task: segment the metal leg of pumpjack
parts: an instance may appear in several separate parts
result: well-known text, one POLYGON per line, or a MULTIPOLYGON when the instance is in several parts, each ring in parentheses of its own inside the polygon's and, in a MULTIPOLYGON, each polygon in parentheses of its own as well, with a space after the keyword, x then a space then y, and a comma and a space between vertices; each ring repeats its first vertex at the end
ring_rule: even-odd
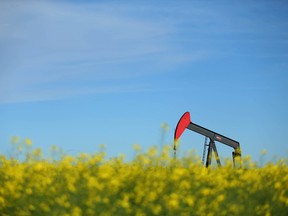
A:
POLYGON ((239 159, 237 160, 238 164, 239 162, 238 167, 241 168, 241 151, 239 146, 233 153, 232 151, 233 163, 233 167, 235 168, 236 167, 236 163, 235 159, 239 159))
POLYGON ((215 157, 219 168, 221 165, 220 158, 219 157, 216 146, 214 140, 212 143, 212 147, 215 155, 215 157))
POLYGON ((210 145, 207 144, 208 140, 208 137, 205 137, 204 146, 202 160, 203 166, 205 162, 206 150, 206 148, 210 145))
POLYGON ((208 152, 206 162, 206 167, 209 167, 211 165, 212 153, 211 155, 212 151, 212 145, 213 141, 210 139, 209 145, 208 148, 208 152))

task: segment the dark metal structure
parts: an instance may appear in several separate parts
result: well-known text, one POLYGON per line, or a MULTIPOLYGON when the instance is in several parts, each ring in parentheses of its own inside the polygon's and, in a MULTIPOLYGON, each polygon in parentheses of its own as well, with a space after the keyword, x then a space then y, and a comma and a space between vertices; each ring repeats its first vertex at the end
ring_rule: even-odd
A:
POLYGON ((215 132, 196 124, 191 122, 190 118, 190 114, 191 113, 187 112, 182 115, 182 116, 179 121, 175 130, 174 139, 174 154, 176 157, 176 143, 186 128, 202 135, 205 136, 205 139, 203 155, 203 160, 205 157, 205 150, 207 145, 208 149, 208 150, 206 162, 206 167, 211 166, 212 152, 213 150, 218 166, 221 166, 221 164, 215 143, 215 141, 222 143, 230 147, 234 148, 234 151, 232 153, 233 163, 235 167, 235 158, 238 157, 242 158, 241 157, 240 143, 239 142, 234 140, 215 132), (209 144, 206 143, 207 139, 209 139, 209 144))

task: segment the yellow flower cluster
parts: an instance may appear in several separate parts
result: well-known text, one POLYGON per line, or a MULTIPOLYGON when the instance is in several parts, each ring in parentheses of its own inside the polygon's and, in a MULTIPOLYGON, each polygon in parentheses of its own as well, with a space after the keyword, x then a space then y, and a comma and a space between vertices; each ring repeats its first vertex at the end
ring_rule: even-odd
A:
MULTIPOLYGON (((169 147, 165 147, 162 153, 158 153, 155 148, 151 148, 147 152, 141 153, 141 148, 136 145, 134 146, 138 153, 132 161, 125 162, 122 157, 105 160, 103 151, 94 155, 82 154, 76 157, 64 156, 59 160, 55 160, 40 158, 41 150, 31 150, 31 154, 27 154, 27 158, 19 160, 0 155, 0 215, 47 215, 51 216, 68 215, 78 216, 83 215, 135 215, 139 216, 148 215, 211 215, 288 215, 288 169, 287 160, 281 160, 276 163, 269 163, 262 167, 258 167, 244 158, 242 169, 233 169, 230 163, 220 168, 212 167, 207 169, 194 157, 186 157, 176 160, 170 157, 169 147)), ((32 142, 26 139, 26 144, 31 146, 32 142)))

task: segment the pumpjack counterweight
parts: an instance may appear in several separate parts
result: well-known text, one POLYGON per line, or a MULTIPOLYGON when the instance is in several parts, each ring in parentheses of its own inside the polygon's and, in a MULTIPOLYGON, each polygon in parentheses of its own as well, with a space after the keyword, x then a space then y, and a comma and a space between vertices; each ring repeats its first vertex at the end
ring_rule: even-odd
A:
MULTIPOLYGON (((190 118, 190 114, 191 113, 187 112, 182 115, 182 116, 179 121, 175 130, 174 139, 174 157, 176 157, 176 145, 177 141, 180 137, 186 128, 187 129, 188 129, 195 132, 205 136, 205 139, 209 139, 208 151, 207 156, 206 163, 206 167, 207 167, 211 165, 212 153, 213 150, 218 166, 221 166, 220 158, 219 157, 216 146, 215 141, 219 142, 228 146, 234 148, 234 152, 232 152, 233 162, 235 168, 235 158, 238 158, 237 157, 241 158, 240 142, 234 140, 215 132, 196 124, 191 122, 190 118)), ((204 146, 203 158, 205 158, 206 142, 206 140, 204 146)))

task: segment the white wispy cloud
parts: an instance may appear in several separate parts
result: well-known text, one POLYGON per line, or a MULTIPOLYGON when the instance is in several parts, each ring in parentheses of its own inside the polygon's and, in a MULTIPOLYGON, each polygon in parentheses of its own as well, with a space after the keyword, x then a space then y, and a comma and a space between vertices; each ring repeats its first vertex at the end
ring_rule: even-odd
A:
MULTIPOLYGON (((96 81, 94 91, 91 85, 88 91, 83 85, 73 86, 73 83, 79 83, 92 80, 122 79, 159 71, 160 60, 165 61, 160 53, 170 52, 165 41, 168 35, 174 31, 174 27, 164 22, 140 18, 128 7, 114 8, 118 5, 92 4, 86 5, 49 1, 13 1, 9 2, 1 2, 1 28, 0 45, 2 49, 1 53, 0 92, 0 103, 12 101, 23 100, 49 99, 55 96, 59 97, 78 92, 99 92, 96 81), (58 89, 56 94, 54 89, 47 90, 40 85, 46 85, 51 86, 67 82, 71 84, 68 93, 62 89, 58 89), (142 70, 140 64, 150 64, 150 70, 142 70)), ((110 91, 111 87, 108 82, 106 88, 110 91)), ((101 92, 106 92, 102 88, 101 92)))
MULTIPOLYGON (((227 50, 216 50, 212 47, 218 44, 212 41, 218 39, 220 34, 224 34, 220 42, 225 45, 225 34, 244 34, 251 33, 256 24, 241 16, 237 16, 231 21, 226 20, 231 17, 201 3, 192 5, 178 5, 169 3, 160 5, 155 4, 133 3, 127 4, 114 2, 106 3, 72 3, 68 1, 15 1, 0 1, 0 103, 35 100, 45 100, 83 94, 110 92, 122 89, 134 91, 136 87, 124 89, 129 80, 159 73, 165 73, 166 70, 188 62, 200 61, 223 52, 227 55, 227 50)), ((228 7, 224 3, 221 7, 228 7)))

